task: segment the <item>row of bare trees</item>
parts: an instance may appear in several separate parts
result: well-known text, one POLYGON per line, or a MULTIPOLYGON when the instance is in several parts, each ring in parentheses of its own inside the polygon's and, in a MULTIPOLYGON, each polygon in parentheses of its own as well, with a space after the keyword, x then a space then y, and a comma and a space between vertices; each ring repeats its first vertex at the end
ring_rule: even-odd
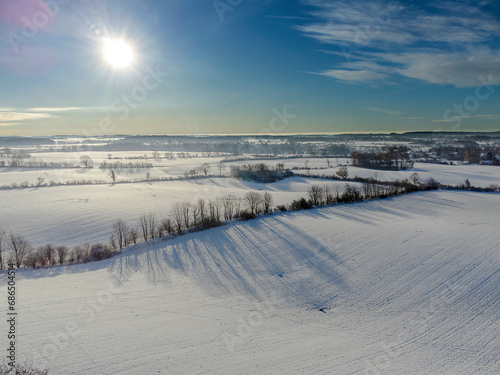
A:
POLYGON ((344 185, 342 190, 336 186, 333 190, 327 186, 312 185, 308 191, 307 198, 302 198, 293 201, 287 206, 283 204, 276 208, 281 211, 292 210, 301 210, 326 205, 333 205, 341 203, 352 203, 362 201, 366 199, 383 199, 394 196, 418 191, 438 189, 440 184, 432 178, 423 183, 417 173, 413 173, 409 179, 405 179, 401 181, 394 181, 390 182, 377 180, 372 178, 368 179, 362 179, 363 184, 361 188, 351 184, 344 185))
MULTIPOLYGON (((195 202, 178 202, 171 209, 168 216, 161 219, 154 213, 140 215, 137 226, 131 227, 122 219, 117 220, 113 225, 110 245, 100 244, 77 246, 71 251, 65 246, 46 245, 34 250, 22 236, 0 230, 0 267, 4 269, 6 262, 13 263, 18 267, 22 265, 36 268, 68 263, 84 263, 108 258, 118 253, 125 247, 169 235, 180 235, 188 231, 212 228, 234 219, 251 219, 260 214, 273 212, 273 196, 268 192, 251 191, 241 198, 228 194, 216 199, 199 199, 195 202)), ((430 182, 422 183, 416 173, 410 180, 397 181, 390 184, 372 179, 365 181, 361 189, 349 183, 342 188, 314 185, 309 188, 307 198, 292 201, 288 206, 283 205, 277 207, 280 211, 306 209, 318 206, 357 202, 365 199, 384 198, 414 191, 438 188, 430 182)))
POLYGON ((47 267, 71 263, 83 263, 105 259, 111 257, 117 253, 108 245, 98 243, 81 245, 77 246, 70 250, 67 246, 54 246, 49 244, 35 248, 21 235, 14 234, 13 232, 6 232, 0 229, 0 269, 6 269, 8 264, 13 263, 18 269, 22 266, 37 268, 40 267, 47 267))
POLYGON ((260 193, 252 191, 247 193, 243 198, 239 198, 232 194, 228 194, 213 200, 199 199, 195 203, 185 202, 177 202, 170 211, 168 217, 161 219, 154 213, 140 215, 137 227, 131 227, 122 219, 117 220, 113 225, 110 243, 114 249, 122 249, 128 246, 172 234, 180 235, 186 230, 202 230, 218 226, 227 221, 240 218, 248 219, 262 213, 269 213, 273 211, 273 198, 271 193, 267 192, 260 193))
POLYGON ((342 190, 337 187, 333 190, 327 186, 312 185, 308 190, 307 199, 303 197, 297 200, 292 201, 288 206, 284 205, 278 206, 279 211, 309 209, 315 207, 326 205, 333 205, 341 203, 351 203, 363 200, 363 197, 359 189, 355 186, 347 183, 342 190))
POLYGON ((103 161, 100 165, 99 167, 101 170, 112 169, 150 169, 154 166, 153 165, 152 163, 140 162, 135 163, 131 162, 124 163, 124 162, 117 161, 112 163, 108 163, 107 161, 103 161))
POLYGON ((41 159, 35 158, 31 158, 29 159, 18 155, 11 158, 7 160, 0 160, 0 167, 23 168, 44 168, 57 169, 76 168, 75 164, 66 162, 46 162, 41 159))
POLYGON ((0 229, 0 269, 6 268, 7 264, 12 263, 18 268, 22 265, 33 265, 35 258, 43 258, 43 265, 48 265, 63 264, 68 253, 68 248, 64 246, 55 247, 48 245, 41 247, 35 251, 23 236, 14 234, 13 232, 7 233, 0 229))
POLYGON ((4 230, 0 230, 0 269, 4 269, 7 263, 14 263, 19 269, 25 257, 27 256, 31 249, 24 237, 17 235, 11 232, 7 234, 4 230))

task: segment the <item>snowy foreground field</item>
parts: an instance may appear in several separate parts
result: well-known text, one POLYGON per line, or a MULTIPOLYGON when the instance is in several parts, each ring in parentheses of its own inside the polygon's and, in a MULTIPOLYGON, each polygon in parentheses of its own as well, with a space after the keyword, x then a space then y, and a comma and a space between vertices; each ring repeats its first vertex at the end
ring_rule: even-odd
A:
POLYGON ((154 243, 105 261, 68 267, 18 271, 18 357, 50 369, 50 375, 142 374, 500 374, 500 332, 498 323, 500 307, 500 194, 434 191, 413 194, 386 200, 274 215, 184 236, 170 242, 154 243))

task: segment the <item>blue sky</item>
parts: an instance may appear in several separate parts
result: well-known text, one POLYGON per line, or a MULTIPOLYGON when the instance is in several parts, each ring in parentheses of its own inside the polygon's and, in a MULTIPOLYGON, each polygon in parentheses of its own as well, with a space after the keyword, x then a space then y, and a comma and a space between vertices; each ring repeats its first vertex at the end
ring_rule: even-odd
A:
POLYGON ((395 1, 360 0, 356 1, 288 0, 121 0, 1 0, 0 5, 0 135, 67 135, 154 134, 255 134, 367 132, 398 132, 424 130, 473 131, 500 130, 500 6, 498 1, 395 1), (135 62, 126 69, 113 69, 102 57, 102 38, 126 40, 134 48, 135 62))

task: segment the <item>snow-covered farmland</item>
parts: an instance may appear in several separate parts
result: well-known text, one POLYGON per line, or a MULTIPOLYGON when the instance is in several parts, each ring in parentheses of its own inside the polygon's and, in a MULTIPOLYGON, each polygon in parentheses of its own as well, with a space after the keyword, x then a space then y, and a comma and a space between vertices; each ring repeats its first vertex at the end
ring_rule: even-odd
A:
MULTIPOLYGON (((18 357, 50 368, 50 375, 216 374, 499 374, 500 338, 499 322, 500 300, 500 251, 499 194, 436 191, 418 193, 386 200, 274 215, 184 236, 168 242, 159 242, 105 261, 74 266, 18 271, 18 357)), ((65 194, 53 193, 53 199, 66 199, 65 194)), ((65 230, 61 228, 53 236, 62 235, 65 230)), ((52 211, 48 210, 45 215, 48 221, 52 211)), ((6 322, 3 318, 2 329, 6 331, 6 322)), ((83 230, 75 226, 74 234, 83 230)))
MULTIPOLYGON (((351 166, 347 166, 349 173, 349 178, 359 177, 366 178, 372 177, 384 181, 390 181, 408 179, 414 173, 418 173, 422 181, 433 178, 442 184, 455 186, 463 184, 465 179, 469 179, 472 185, 478 187, 487 187, 493 184, 500 185, 500 167, 484 165, 452 165, 424 163, 415 163, 414 167, 405 171, 388 171, 360 168, 351 166)), ((323 165, 322 169, 309 171, 310 174, 327 175, 335 175, 339 167, 325 168, 323 165)), ((292 171, 296 174, 307 175, 307 170, 303 169, 292 171)), ((303 162, 300 168, 304 168, 303 162)))
POLYGON ((248 159, 231 161, 231 157, 203 157, 201 153, 191 153, 189 157, 185 157, 185 153, 166 153, 168 155, 172 154, 172 158, 166 158, 164 153, 161 153, 161 159, 155 160, 150 152, 126 151, 118 152, 89 152, 73 153, 69 152, 35 153, 31 157, 50 163, 68 163, 76 166, 80 166, 80 157, 87 154, 93 162, 94 168, 71 168, 61 169, 39 168, 0 168, 0 186, 10 186, 14 183, 18 185, 26 181, 30 185, 36 185, 41 177, 43 180, 42 184, 48 185, 52 181, 62 184, 77 181, 90 181, 111 182, 107 169, 98 168, 102 162, 112 163, 116 162, 125 163, 149 163, 153 167, 145 169, 134 169, 122 168, 114 169, 117 181, 145 181, 148 175, 151 179, 163 179, 184 177, 192 170, 196 170, 196 174, 204 175, 200 168, 203 164, 208 166, 207 174, 214 176, 230 176, 230 166, 239 166, 246 164, 263 163, 273 168, 279 163, 283 164, 287 169, 293 169, 294 173, 304 175, 310 174, 317 175, 334 175, 340 166, 348 166, 350 177, 374 177, 380 180, 392 180, 409 178, 415 171, 423 181, 432 178, 445 185, 456 185, 463 184, 465 179, 469 179, 472 185, 478 187, 487 187, 492 184, 500 184, 500 167, 487 165, 454 165, 423 163, 415 163, 415 167, 405 171, 388 171, 367 169, 349 166, 349 158, 302 158, 254 159, 255 156, 247 155, 248 159), (112 156, 111 160, 108 155, 112 156))
POLYGON ((13 183, 20 184, 25 181, 30 185, 36 185, 39 178, 43 178, 43 184, 48 185, 51 181, 62 183, 85 180, 90 181, 111 181, 106 169, 100 169, 100 163, 105 162, 111 164, 117 162, 125 164, 130 162, 135 163, 147 163, 153 166, 147 169, 141 168, 131 169, 125 168, 113 169, 117 175, 117 181, 129 180, 134 181, 145 180, 147 173, 153 178, 174 178, 183 177, 187 172, 204 164, 211 164, 210 174, 220 175, 219 162, 224 157, 202 157, 195 154, 188 158, 184 157, 180 158, 177 153, 173 153, 174 158, 170 159, 163 157, 158 160, 153 159, 151 152, 127 152, 123 151, 118 153, 94 152, 71 153, 71 152, 36 153, 28 160, 35 159, 41 160, 46 163, 66 163, 76 166, 81 166, 80 156, 89 156, 94 168, 9 168, 0 168, 0 186, 9 186, 13 183), (107 154, 112 155, 110 159, 107 154))
POLYGON ((47 243, 73 245, 101 241, 108 242, 112 229, 112 224, 118 219, 124 219, 132 226, 136 226, 140 215, 153 212, 160 218, 168 216, 175 203, 186 201, 195 203, 199 199, 217 199, 226 194, 232 194, 241 199, 248 191, 269 191, 273 196, 275 204, 287 204, 293 200, 306 195, 310 185, 327 185, 334 189, 338 186, 341 190, 344 182, 312 179, 296 177, 269 184, 246 182, 234 179, 214 178, 158 182, 147 182, 110 185, 62 186, 8 190, 0 191, 2 199, 2 214, 0 218, 0 228, 22 234, 33 244, 37 246, 47 243))

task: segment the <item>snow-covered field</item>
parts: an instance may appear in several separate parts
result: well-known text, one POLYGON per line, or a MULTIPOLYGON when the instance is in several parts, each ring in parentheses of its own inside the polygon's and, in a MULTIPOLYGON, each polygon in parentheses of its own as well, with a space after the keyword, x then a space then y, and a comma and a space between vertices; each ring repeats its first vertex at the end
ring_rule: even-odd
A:
MULTIPOLYGON (((366 178, 372 177, 384 181, 390 181, 408 179, 413 173, 417 173, 422 181, 433 178, 442 184, 453 186, 463 184, 465 179, 469 179, 472 186, 481 187, 487 187, 493 184, 500 185, 500 167, 484 165, 453 165, 422 163, 415 163, 414 168, 404 171, 390 171, 376 170, 347 166, 349 173, 349 178, 359 177, 366 178)), ((335 175, 339 167, 325 168, 323 169, 309 171, 310 174, 325 175, 335 175)), ((292 171, 297 174, 307 175, 307 170, 303 169, 292 171)), ((299 167, 304 168, 303 164, 299 167)))
POLYGON ((92 180, 107 181, 111 182, 106 170, 98 168, 102 162, 113 163, 117 162, 124 163, 148 163, 153 165, 151 169, 114 169, 117 174, 117 181, 130 180, 145 180, 148 172, 152 178, 174 178, 183 177, 185 173, 204 164, 211 164, 210 175, 220 175, 218 164, 224 157, 202 157, 195 153, 188 158, 184 157, 179 158, 177 153, 173 153, 174 159, 165 158, 163 152, 161 160, 154 160, 151 152, 130 152, 122 151, 113 153, 101 152, 70 152, 34 153, 28 161, 35 159, 48 163, 66 163, 76 166, 81 166, 80 157, 85 155, 90 157, 93 167, 89 169, 83 168, 67 168, 63 169, 37 168, 0 168, 0 186, 9 185, 13 183, 20 184, 25 181, 33 185, 37 183, 39 177, 44 179, 43 183, 48 185, 51 180, 57 183, 65 183, 69 181, 92 180), (109 154, 113 155, 111 159, 107 158, 109 154), (144 156, 149 157, 144 160, 144 156))
MULTIPOLYGON (((111 259, 100 262, 38 270, 18 269, 17 287, 18 309, 18 360, 34 361, 34 366, 50 368, 50 375, 89 374, 491 374, 500 373, 500 270, 500 193, 431 191, 389 199, 296 212, 280 213, 184 236, 169 241, 140 244, 111 259)), ((0 190, 0 229, 23 235, 35 248, 48 243, 73 246, 85 243, 108 242, 113 223, 120 218, 135 227, 141 214, 155 213, 161 221, 177 202, 219 198, 229 193, 241 198, 249 191, 270 191, 277 206, 306 195, 312 184, 342 189, 346 182, 308 178, 307 173, 333 175, 348 159, 326 158, 229 161, 199 153, 169 155, 154 161, 151 152, 119 152, 102 152, 33 152, 33 157, 47 162, 79 164, 81 154, 92 157, 94 169, 0 168, 0 185, 56 181, 105 180, 110 184, 62 186, 0 190), (302 175, 266 185, 227 178, 230 166, 260 162, 273 166, 280 162, 302 175), (151 178, 177 178, 206 163, 210 165, 209 178, 112 184, 106 170, 99 169, 100 162, 153 163, 151 169, 117 170, 117 180, 145 180, 147 172, 151 178)), ((484 187, 500 183, 500 167, 469 165, 460 166, 416 163, 413 169, 400 172, 370 170, 348 166, 349 177, 374 177, 380 180, 401 180, 416 172, 424 182, 431 177, 444 184, 458 185, 468 178, 473 186, 484 187)), ((5 273, 1 274, 0 283, 5 286, 5 273)), ((6 319, 0 327, 7 331, 6 319)))
MULTIPOLYGON (((500 370, 500 332, 498 323, 500 307, 500 223, 498 219, 500 194, 434 191, 381 200, 263 217, 181 237, 169 242, 159 242, 105 261, 61 268, 18 271, 18 357, 50 368, 50 375, 141 374, 498 374, 500 370)), ((56 209, 56 199, 67 200, 72 193, 65 189, 44 189, 53 196, 33 196, 56 209)), ((74 202, 76 212, 83 212, 78 222, 104 219, 85 214, 85 202, 74 202)), ((46 220, 51 220, 52 210, 44 212, 46 220)), ((2 331, 8 330, 6 320, 2 319, 2 331)), ((7 200, 21 199, 12 194, 7 200)), ((75 225, 74 234, 83 230, 75 225)), ((293 179, 281 184, 294 184, 293 179)))
MULTIPOLYGON (((47 243, 73 245, 109 240, 112 224, 121 217, 134 227, 140 215, 155 212, 159 219, 168 216, 175 203, 185 201, 196 202, 199 198, 214 199, 230 193, 242 198, 247 192, 256 190, 269 191, 273 194, 275 205, 289 203, 293 200, 306 195, 310 186, 314 184, 334 186, 341 186, 345 183, 308 178, 306 169, 294 169, 294 173, 304 176, 269 184, 250 183, 217 176, 221 173, 227 177, 231 165, 262 162, 272 166, 282 162, 287 168, 304 168, 307 159, 311 175, 334 175, 338 169, 337 164, 346 165, 347 159, 330 159, 331 168, 327 168, 327 158, 297 158, 253 161, 234 161, 225 163, 222 171, 218 169, 222 157, 200 157, 153 160, 150 154, 148 159, 126 159, 141 156, 142 152, 116 152, 111 154, 122 162, 151 162, 154 166, 148 171, 152 177, 182 177, 184 173, 205 163, 210 165, 211 178, 173 181, 124 183, 113 185, 108 175, 97 167, 101 161, 113 162, 117 159, 109 160, 106 152, 87 153, 97 166, 92 169, 58 169, 6 168, 0 169, 0 186, 27 181, 33 185, 41 175, 45 184, 52 180, 63 183, 67 181, 84 180, 107 180, 110 184, 62 186, 0 190, 0 202, 2 213, 0 217, 0 228, 22 234, 36 247, 47 243)), ((444 184, 456 185, 461 184, 468 178, 473 186, 484 187, 500 183, 500 167, 473 165, 445 165, 417 163, 413 169, 406 171, 378 171, 348 166, 349 177, 374 177, 384 181, 408 178, 416 171, 423 181, 431 177, 444 184)), ((79 157, 77 153, 69 158, 70 153, 36 153, 46 162, 78 162, 79 157)), ((145 180, 147 170, 117 170, 117 180, 145 180)))
POLYGON ((0 228, 24 235, 35 247, 49 243, 56 245, 77 245, 89 242, 108 242, 114 222, 120 218, 128 222, 129 226, 136 226, 140 215, 154 213, 161 219, 170 215, 171 209, 176 203, 186 201, 194 203, 199 199, 217 199, 226 194, 233 194, 240 199, 249 191, 269 191, 273 196, 275 205, 288 204, 293 200, 307 195, 310 185, 327 185, 334 189, 338 186, 341 190, 345 182, 311 179, 295 177, 270 184, 247 182, 229 178, 216 178, 173 181, 107 185, 63 186, 8 190, 0 191, 2 202, 2 214, 0 218, 0 228))
POLYGON ((90 169, 80 168, 58 169, 32 168, 0 168, 0 186, 9 186, 13 183, 19 184, 26 182, 31 185, 35 185, 39 177, 44 179, 42 184, 47 184, 51 181, 64 184, 69 181, 106 181, 112 183, 107 171, 98 167, 104 161, 108 163, 118 162, 123 163, 152 163, 152 169, 115 169, 117 176, 117 181, 144 181, 148 172, 151 178, 175 178, 184 177, 190 170, 197 169, 197 173, 204 175, 198 168, 205 164, 209 165, 208 174, 214 176, 230 176, 230 166, 235 165, 262 163, 274 168, 278 163, 282 163, 286 168, 293 168, 294 173, 305 175, 309 173, 315 175, 334 175, 340 166, 348 166, 350 177, 374 177, 380 180, 392 180, 409 178, 415 171, 423 181, 432 178, 443 184, 450 185, 463 184, 465 179, 469 179, 472 185, 478 187, 487 187, 492 184, 500 184, 500 167, 484 165, 454 165, 423 163, 415 163, 414 168, 404 171, 383 171, 353 167, 348 165, 350 159, 344 158, 283 158, 267 160, 251 159, 255 157, 248 154, 248 160, 225 162, 226 157, 203 157, 201 153, 191 153, 189 157, 179 157, 179 153, 172 153, 173 159, 165 158, 165 153, 161 153, 161 160, 154 160, 151 152, 127 151, 118 152, 87 152, 75 153, 70 152, 32 153, 32 159, 40 159, 48 163, 69 163, 75 165, 80 165, 80 157, 85 154, 93 160, 94 168, 90 169), (112 159, 108 159, 108 154, 112 154, 112 159))

